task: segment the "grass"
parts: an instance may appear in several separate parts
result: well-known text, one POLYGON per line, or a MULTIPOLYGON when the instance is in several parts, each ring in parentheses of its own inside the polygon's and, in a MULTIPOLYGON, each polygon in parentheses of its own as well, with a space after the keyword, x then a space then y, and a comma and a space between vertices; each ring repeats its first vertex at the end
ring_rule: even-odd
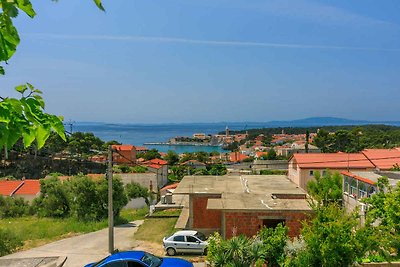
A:
POLYGON ((151 216, 154 217, 179 217, 181 213, 182 210, 180 209, 168 209, 166 210, 158 211, 153 213, 151 216))
POLYGON ((161 243, 163 238, 170 235, 175 231, 174 227, 177 220, 177 218, 153 218, 151 219, 146 219, 143 224, 139 227, 138 231, 135 233, 134 238, 138 240, 147 241, 157 243, 161 243))
MULTIPOLYGON (((35 247, 54 241, 64 238, 84 233, 87 233, 99 230, 107 227, 108 223, 107 219, 97 222, 84 222, 80 221, 75 218, 65 218, 61 219, 49 218, 39 218, 35 216, 24 216, 26 217, 1 219, 0 222, 0 228, 7 229, 15 233, 24 243, 22 248, 23 250, 35 247)), ((119 218, 115 220, 116 224, 121 224, 136 220, 143 219, 149 210, 145 208, 136 210, 130 209, 122 210, 119 218)))

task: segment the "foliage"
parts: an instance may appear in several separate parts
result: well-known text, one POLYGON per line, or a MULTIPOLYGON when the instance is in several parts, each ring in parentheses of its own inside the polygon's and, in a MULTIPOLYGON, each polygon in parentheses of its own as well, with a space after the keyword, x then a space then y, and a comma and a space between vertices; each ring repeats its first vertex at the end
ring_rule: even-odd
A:
POLYGON ((169 166, 172 166, 179 162, 179 155, 174 151, 170 150, 166 153, 168 154, 163 158, 167 161, 169 166))
MULTIPOLYGON (((30 0, 1 0, 0 3, 0 54, 0 63, 4 62, 7 63, 8 61, 15 53, 20 41, 19 35, 17 30, 13 24, 13 20, 18 16, 20 10, 31 18, 32 18, 37 14, 34 10, 30 0)), ((94 2, 98 8, 104 11, 104 7, 102 5, 101 0, 94 0, 94 2)), ((0 65, 0 75, 4 75, 5 72, 3 67, 0 65)))
POLYGON ((144 153, 137 153, 137 158, 142 158, 146 160, 150 160, 158 158, 161 158, 161 156, 158 150, 156 149, 152 149, 144 153))
POLYGON ((0 228, 0 257, 11 253, 15 251, 18 247, 22 246, 22 242, 12 231, 5 229, 0 228))
POLYGON ((213 165, 208 165, 207 167, 208 175, 215 175, 219 176, 224 175, 227 173, 227 169, 225 165, 221 164, 215 164, 213 165))
POLYGON ((68 139, 68 145, 67 147, 70 152, 74 154, 81 154, 79 155, 98 153, 99 151, 103 151, 104 147, 104 143, 101 139, 97 137, 92 133, 74 132, 68 139))
POLYGON ((277 159, 277 155, 275 150, 274 149, 270 149, 267 154, 266 159, 267 160, 275 160, 277 159))
POLYGON ((56 177, 51 177, 47 179, 40 180, 41 188, 41 193, 39 197, 34 200, 33 204, 39 216, 46 217, 51 217, 60 218, 68 216, 70 214, 71 204, 69 192, 67 187, 61 183, 61 181, 56 177))
POLYGON ((307 190, 314 200, 316 200, 318 204, 326 205, 330 203, 337 203, 341 202, 342 198, 342 178, 340 174, 336 172, 332 175, 330 171, 325 171, 325 175, 321 177, 320 172, 315 170, 314 175, 314 180, 309 181, 307 184, 307 190))
POLYGON ((30 211, 29 203, 22 198, 2 197, 4 196, 0 195, 0 218, 17 217, 23 216, 24 215, 28 215, 30 211))
POLYGON ((288 257, 285 262, 285 266, 297 266, 301 267, 306 266, 325 267, 348 266, 352 266, 356 260, 363 257, 370 248, 369 245, 370 232, 364 230, 366 229, 359 226, 359 219, 356 211, 352 213, 347 213, 335 204, 330 204, 326 206, 321 206, 314 210, 316 214, 314 219, 310 222, 305 222, 301 234, 306 245, 301 247, 292 257, 288 257))
POLYGON ((42 147, 53 129, 64 141, 65 139, 64 128, 62 122, 62 118, 44 112, 45 104, 41 95, 41 91, 33 87, 31 84, 27 83, 16 87, 15 90, 21 94, 21 98, 0 98, 0 149, 4 147, 6 151, 9 149, 22 137, 25 148, 29 146, 36 140, 36 144, 38 148, 42 147))
POLYGON ((248 238, 243 235, 236 236, 228 240, 223 240, 219 234, 220 233, 214 233, 208 240, 208 250, 207 259, 211 262, 213 266, 262 266, 266 263, 270 266, 278 266, 284 255, 284 248, 288 239, 287 232, 287 228, 279 224, 275 229, 271 228, 263 228, 254 238, 248 238))
POLYGON ((126 185, 126 193, 129 199, 142 198, 144 198, 147 205, 150 206, 151 202, 151 194, 147 188, 137 183, 133 182, 132 182, 126 185))
POLYGON ((380 251, 387 255, 391 250, 395 250, 397 254, 400 252, 400 182, 395 187, 391 187, 387 177, 383 177, 378 180, 378 192, 374 194, 369 198, 362 199, 364 202, 368 204, 367 218, 366 223, 370 225, 379 225, 375 228, 381 233, 378 237, 381 242, 381 247, 385 247, 386 251, 380 251))

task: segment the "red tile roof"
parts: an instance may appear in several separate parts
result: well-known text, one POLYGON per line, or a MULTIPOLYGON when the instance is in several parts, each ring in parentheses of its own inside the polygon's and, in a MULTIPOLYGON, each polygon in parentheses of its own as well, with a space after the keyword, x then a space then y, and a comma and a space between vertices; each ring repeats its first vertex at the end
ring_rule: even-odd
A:
POLYGON ((36 195, 40 193, 40 181, 38 180, 25 180, 24 179, 23 184, 15 193, 15 195, 36 195))
POLYGON ((366 158, 364 154, 360 153, 309 153, 307 154, 295 154, 291 157, 290 161, 295 162, 301 168, 331 169, 343 169, 350 168, 357 169, 374 168, 375 166, 366 158))
POLYGON ((375 185, 376 184, 375 182, 368 179, 354 174, 350 172, 344 171, 342 171, 341 174, 347 176, 351 177, 363 182, 367 183, 371 185, 375 185))
POLYGON ((240 162, 247 158, 249 158, 249 156, 242 154, 238 152, 231 152, 230 155, 230 161, 233 162, 240 162))
POLYGON ((162 165, 154 164, 148 164, 150 165, 146 165, 151 168, 158 169, 162 168, 162 165))
POLYGON ((18 188, 22 186, 22 182, 24 182, 20 180, 16 181, 11 181, 4 180, 0 181, 0 195, 7 196, 11 196, 18 188))
POLYGON ((150 160, 148 161, 153 164, 166 165, 168 164, 168 162, 164 160, 160 159, 156 159, 158 158, 150 160))
POLYGON ((112 145, 112 148, 120 151, 130 151, 135 148, 133 147, 135 146, 129 145, 112 145))
POLYGON ((393 166, 397 164, 400 165, 400 151, 396 149, 365 149, 362 153, 378 168, 381 170, 389 170, 394 167, 393 166))
POLYGON ((161 190, 174 189, 179 185, 179 181, 178 183, 171 184, 163 187, 162 189, 161 187, 161 190))

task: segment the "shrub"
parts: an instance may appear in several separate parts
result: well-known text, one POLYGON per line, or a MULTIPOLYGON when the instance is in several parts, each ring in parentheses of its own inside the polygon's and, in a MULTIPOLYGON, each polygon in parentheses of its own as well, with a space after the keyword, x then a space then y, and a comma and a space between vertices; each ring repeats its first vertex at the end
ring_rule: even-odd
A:
POLYGON ((24 215, 29 214, 29 206, 28 202, 21 198, 4 197, 0 195, 0 218, 15 217, 19 217, 24 215))
POLYGON ((12 232, 10 230, 2 229, 0 227, 0 256, 3 256, 9 254, 13 252, 19 247, 23 245, 22 241, 12 232))

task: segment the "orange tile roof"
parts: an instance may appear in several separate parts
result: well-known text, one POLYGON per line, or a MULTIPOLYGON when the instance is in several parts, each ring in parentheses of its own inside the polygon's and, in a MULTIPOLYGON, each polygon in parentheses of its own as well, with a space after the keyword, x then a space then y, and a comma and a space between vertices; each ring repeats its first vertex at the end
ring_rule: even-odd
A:
POLYGON ((354 169, 374 168, 375 166, 361 153, 310 153, 306 154, 294 154, 289 161, 293 160, 301 168, 331 169, 337 169, 356 168, 354 169))
POLYGON ((161 190, 174 189, 179 185, 179 181, 178 183, 171 184, 163 187, 162 189, 161 187, 161 190))
POLYGON ((23 184, 15 193, 15 195, 36 195, 40 193, 40 181, 38 180, 30 180, 28 179, 23 181, 22 180, 23 184))
POLYGON ((160 159, 156 158, 156 159, 149 160, 149 162, 153 163, 151 164, 167 165, 168 163, 167 161, 160 159))
POLYGON ((162 168, 162 165, 154 164, 149 164, 151 165, 146 165, 151 168, 158 169, 162 168))
POLYGON ((0 181, 0 195, 7 196, 11 196, 18 188, 22 186, 22 182, 24 182, 20 180, 16 181, 11 181, 4 180, 0 181))
POLYGON ((242 154, 238 152, 231 152, 230 155, 230 161, 233 162, 240 162, 247 158, 249 158, 249 156, 242 154))
POLYGON ((362 153, 378 168, 381 170, 389 170, 394 167, 393 166, 397 164, 400 165, 400 151, 396 149, 365 149, 362 153))
POLYGON ((133 147, 135 146, 129 145, 125 145, 126 144, 122 145, 112 145, 112 148, 120 151, 130 151, 135 148, 133 147))
POLYGON ((342 171, 341 174, 347 176, 351 177, 363 182, 367 183, 371 185, 375 185, 376 184, 375 182, 368 179, 354 174, 350 172, 344 171, 342 171))

